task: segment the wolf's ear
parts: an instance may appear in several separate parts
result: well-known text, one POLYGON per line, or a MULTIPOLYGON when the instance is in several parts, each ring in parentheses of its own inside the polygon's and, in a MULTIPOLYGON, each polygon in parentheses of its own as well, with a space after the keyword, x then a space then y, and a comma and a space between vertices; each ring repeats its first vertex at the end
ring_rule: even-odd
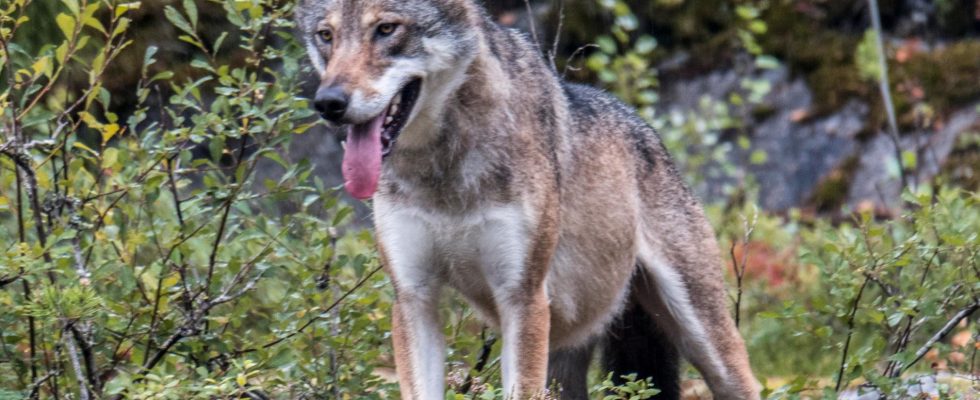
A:
POLYGON ((303 32, 311 32, 316 25, 319 18, 321 18, 331 0, 299 0, 296 5, 294 11, 294 17, 297 24, 297 29, 303 32))

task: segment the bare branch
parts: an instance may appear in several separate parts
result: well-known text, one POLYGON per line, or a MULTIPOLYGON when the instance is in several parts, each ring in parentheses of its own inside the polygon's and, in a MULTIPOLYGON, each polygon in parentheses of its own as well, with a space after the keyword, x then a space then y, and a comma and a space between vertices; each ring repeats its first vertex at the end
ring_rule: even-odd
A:
POLYGON ((902 186, 903 188, 909 188, 908 176, 903 164, 902 153, 896 119, 894 106, 892 101, 890 89, 888 67, 883 42, 883 34, 877 0, 867 0, 869 5, 871 22, 876 35, 876 47, 879 64, 880 75, 879 78, 879 87, 886 110, 889 126, 889 135, 895 147, 896 159, 899 167, 902 186))
POLYGON ((32 399, 38 397, 40 388, 43 384, 50 379, 58 375, 61 372, 57 370, 52 370, 47 373, 43 376, 37 379, 31 384, 28 396, 27 397, 32 399))
POLYGON ((65 335, 70 328, 66 327, 63 333, 63 340, 68 350, 69 358, 75 373, 75 377, 79 386, 79 398, 82 400, 89 400, 91 398, 87 381, 83 373, 81 364, 79 360, 78 350, 76 346, 75 341, 71 339, 69 335, 65 335))
POLYGON ((19 272, 19 273, 13 276, 4 276, 0 277, 0 289, 4 288, 6 286, 15 282, 21 278, 24 274, 23 272, 19 272))
MULTIPOLYGON (((79 347, 85 366, 87 382, 96 393, 100 391, 102 385, 99 378, 98 369, 96 365, 95 356, 92 351, 92 346, 83 333, 74 323, 68 327, 72 335, 72 337, 79 347)), ((84 329, 87 331, 90 329, 84 329)))
POLYGON ((899 368, 894 368, 892 377, 898 377, 903 372, 921 360, 925 355, 936 343, 944 338, 964 319, 968 317, 976 311, 980 306, 980 302, 975 302, 962 309, 949 319, 946 324, 923 344, 916 352, 916 357, 910 363, 899 368))
MULTIPOLYGON (((303 332, 317 321, 329 317, 332 311, 341 304, 344 300, 362 287, 375 275, 383 269, 383 266, 379 265, 360 280, 350 289, 338 298, 320 313, 306 321, 305 323, 288 334, 279 338, 266 343, 258 347, 245 349, 231 352, 230 356, 234 357, 264 349, 268 349, 294 337, 303 332)), ((222 354, 214 358, 223 358, 229 355, 222 354)))

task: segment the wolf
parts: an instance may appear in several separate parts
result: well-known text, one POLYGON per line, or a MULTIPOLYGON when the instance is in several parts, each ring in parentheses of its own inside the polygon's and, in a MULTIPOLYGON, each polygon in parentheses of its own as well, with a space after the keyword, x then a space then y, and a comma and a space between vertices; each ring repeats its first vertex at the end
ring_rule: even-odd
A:
POLYGON ((652 377, 667 398, 678 398, 679 361, 682 356, 699 370, 716 399, 758 399, 759 386, 751 371, 745 346, 730 315, 717 244, 699 202, 684 184, 657 134, 629 107, 601 90, 562 81, 526 34, 497 25, 476 0, 302 0, 297 9, 298 32, 320 81, 312 106, 330 123, 347 129, 342 168, 347 192, 357 199, 372 199, 377 248, 395 291, 392 321, 394 355, 402 399, 443 399, 446 347, 438 305, 446 288, 454 288, 501 337, 501 379, 506 398, 521 399, 536 395, 554 382, 562 386, 562 399, 587 399, 586 376, 595 348, 603 348, 606 366, 616 374, 633 372, 652 377))

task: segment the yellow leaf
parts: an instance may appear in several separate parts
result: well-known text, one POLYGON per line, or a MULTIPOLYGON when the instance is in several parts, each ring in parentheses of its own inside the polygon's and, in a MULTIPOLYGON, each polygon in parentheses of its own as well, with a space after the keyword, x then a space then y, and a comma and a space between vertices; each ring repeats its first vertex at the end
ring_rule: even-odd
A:
POLYGON ((112 169, 117 165, 118 161, 118 149, 114 148, 109 148, 104 151, 102 158, 102 162, 103 168, 112 169))
POLYGON ((117 25, 114 29, 112 35, 114 37, 119 35, 125 31, 129 26, 130 22, 130 19, 126 18, 121 18, 123 19, 120 19, 117 25))
POLYGON ((119 4, 115 6, 115 15, 117 19, 122 15, 131 10, 135 10, 140 8, 141 3, 137 1, 138 2, 131 2, 119 4))
POLYGON ((178 275, 171 275, 171 276, 164 279, 162 283, 163 283, 162 287, 165 288, 169 288, 174 286, 178 283, 180 279, 178 275))
POLYGON ((105 28, 103 24, 97 19, 93 17, 87 17, 85 20, 85 25, 97 30, 104 34, 108 33, 105 28))
POLYGON ((244 387, 246 384, 247 383, 245 375, 240 373, 240 374, 237 375, 236 381, 239 385, 240 386, 244 387))
POLYGON ((56 60, 63 64, 67 63, 68 53, 68 42, 64 42, 58 46, 55 52, 56 56, 56 60))
POLYGON ((93 150, 84 144, 80 142, 73 142, 73 147, 81 149, 86 151, 92 155, 93 156, 98 157, 98 153, 93 150))
POLYGON ((103 130, 103 124, 97 121, 95 117, 87 112, 83 111, 79 113, 79 115, 89 128, 103 130))
POLYGON ((50 58, 46 56, 38 59, 32 66, 35 76, 43 73, 48 76, 50 76, 51 71, 50 58))
POLYGON ((62 31, 66 38, 71 39, 74 35, 76 24, 75 19, 70 16, 66 14, 62 13, 56 17, 56 22, 58 26, 62 31))
POLYGON ((121 127, 117 124, 114 123, 105 125, 102 129, 102 136, 103 144, 108 143, 119 131, 121 127))

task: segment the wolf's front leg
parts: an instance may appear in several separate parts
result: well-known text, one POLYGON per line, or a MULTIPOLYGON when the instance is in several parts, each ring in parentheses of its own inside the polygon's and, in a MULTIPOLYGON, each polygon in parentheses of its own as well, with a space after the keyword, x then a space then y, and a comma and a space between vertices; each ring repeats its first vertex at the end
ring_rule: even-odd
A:
POLYGON ((425 224, 408 213, 400 213, 390 207, 389 203, 378 201, 376 205, 376 216, 380 216, 376 222, 379 253, 395 288, 395 301, 392 318, 392 331, 396 368, 403 400, 419 400, 442 399, 444 395, 444 380, 445 342, 438 310, 440 296, 444 282, 432 259, 432 247, 425 224))
POLYGON ((396 366, 402 398, 408 400, 420 400, 441 399, 444 395, 444 377, 445 343, 437 308, 438 300, 415 298, 411 295, 399 295, 394 306, 392 322, 396 366))
POLYGON ((543 284, 541 287, 507 302, 500 310, 503 339, 502 350, 502 379, 506 399, 524 399, 545 390, 549 345, 550 311, 543 284))

